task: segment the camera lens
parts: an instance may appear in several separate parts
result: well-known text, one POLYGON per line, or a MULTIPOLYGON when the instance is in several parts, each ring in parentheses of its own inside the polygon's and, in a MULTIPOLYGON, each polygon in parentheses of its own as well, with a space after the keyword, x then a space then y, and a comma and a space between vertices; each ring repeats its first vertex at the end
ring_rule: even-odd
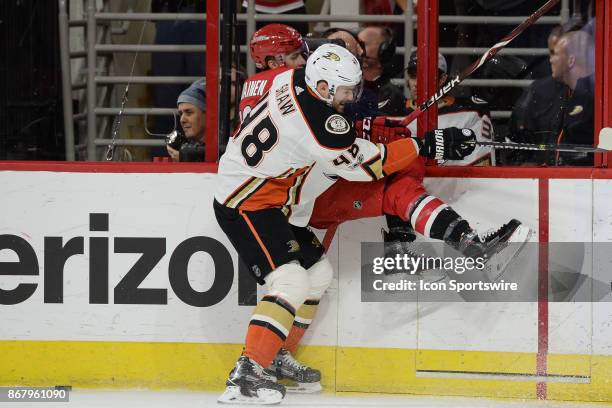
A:
POLYGON ((166 144, 172 148, 176 150, 179 150, 181 146, 185 141, 181 134, 176 130, 174 130, 166 136, 166 144))

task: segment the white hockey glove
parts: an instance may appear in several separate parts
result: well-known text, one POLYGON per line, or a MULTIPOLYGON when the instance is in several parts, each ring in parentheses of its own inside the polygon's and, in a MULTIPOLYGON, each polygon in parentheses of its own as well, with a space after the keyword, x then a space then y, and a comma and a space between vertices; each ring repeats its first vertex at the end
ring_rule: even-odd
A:
POLYGON ((474 151, 476 138, 474 132, 469 129, 461 129, 453 127, 444 129, 438 129, 425 133, 423 139, 415 138, 420 148, 419 154, 430 159, 441 160, 461 160, 470 154, 474 151))

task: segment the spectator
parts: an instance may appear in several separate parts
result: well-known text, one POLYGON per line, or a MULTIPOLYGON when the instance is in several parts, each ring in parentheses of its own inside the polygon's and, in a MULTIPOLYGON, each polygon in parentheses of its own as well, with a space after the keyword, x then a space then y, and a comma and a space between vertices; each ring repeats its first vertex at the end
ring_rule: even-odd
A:
POLYGON ((351 31, 343 28, 332 27, 321 34, 323 38, 331 40, 338 39, 343 41, 346 49, 350 52, 361 62, 364 56, 364 52, 365 44, 359 39, 357 35, 351 31))
MULTIPOLYGON (((171 77, 182 76, 200 76, 205 74, 205 59, 203 53, 199 52, 188 53, 182 52, 152 52, 151 57, 152 76, 167 76, 171 77)), ((206 44, 206 21, 179 21, 155 21, 156 30, 154 44, 158 45, 183 45, 206 44)), ((151 12, 156 13, 204 13, 206 9, 204 0, 153 0, 151 4, 151 12)), ((153 97, 153 106, 157 108, 173 108, 177 98, 182 91, 184 85, 176 84, 156 84, 151 86, 153 97)), ((153 126, 153 134, 166 134, 173 128, 174 124, 170 115, 155 116, 155 122, 153 126)), ((165 156, 166 152, 163 146, 150 149, 152 156, 165 156)))
MULTIPOLYGON (((357 102, 347 104, 345 108, 345 115, 355 120, 359 120, 369 116, 377 116, 380 112, 378 108, 378 97, 374 90, 368 89, 364 89, 360 98, 357 102)), ((322 37, 329 40, 340 40, 344 43, 344 47, 350 51, 359 61, 362 65, 365 54, 365 45, 356 34, 351 31, 343 28, 332 27, 322 33, 322 37)))
POLYGON ((305 53, 308 47, 301 35, 292 27, 282 24, 269 24, 256 31, 250 40, 249 47, 251 57, 260 71, 245 80, 239 100, 239 108, 238 117, 241 122, 247 119, 259 100, 269 89, 275 76, 287 69, 297 69, 306 65, 305 53))
POLYGON ((363 58, 362 66, 364 82, 364 96, 366 90, 375 93, 378 104, 378 110, 385 115, 397 116, 402 114, 404 110, 405 100, 402 88, 392 84, 390 80, 391 74, 391 63, 395 54, 395 44, 392 31, 385 27, 372 26, 365 28, 359 32, 358 37, 365 45, 365 54, 363 58))
MULTIPOLYGON (((438 128, 444 128, 455 127, 472 129, 478 141, 491 141, 494 133, 487 102, 476 97, 456 97, 447 95, 438 101, 438 128)), ((460 161, 445 161, 444 165, 488 165, 493 164, 492 150, 490 146, 477 146, 472 153, 460 161)), ((417 89, 417 52, 415 51, 411 54, 407 70, 407 84, 410 90, 411 98, 407 99, 404 114, 409 115, 417 106, 415 100, 417 89)), ((442 87, 448 79, 446 59, 442 54, 438 54, 438 86, 442 87)), ((416 120, 407 125, 413 134, 417 133, 416 120)))
MULTIPOLYGON (((413 13, 416 14, 416 3, 411 0, 361 0, 361 8, 362 14, 371 15, 403 15, 407 6, 413 8, 413 13)), ((383 23, 376 21, 378 22, 370 22, 362 24, 364 27, 375 26, 381 26, 388 27, 395 35, 395 39, 399 45, 404 45, 404 23, 383 23)), ((441 9, 440 15, 444 14, 446 1, 442 1, 440 5, 441 9)))
MULTIPOLYGON (((571 95, 563 112, 562 129, 557 138, 557 143, 582 144, 592 145, 594 141, 594 49, 593 39, 586 31, 572 31, 563 35, 554 47, 550 60, 553 78, 567 85, 571 90, 571 95)), ((593 165, 593 154, 561 152, 556 152, 556 165, 593 165)))
POLYGON ((180 123, 183 133, 179 133, 172 138, 172 134, 168 139, 168 143, 166 147, 172 161, 177 162, 204 161, 205 114, 205 101, 204 80, 202 79, 195 82, 181 93, 177 100, 177 106, 179 111, 180 123))
MULTIPOLYGON (((514 106, 511 118, 509 140, 519 143, 554 144, 562 126, 563 112, 571 91, 567 85, 549 75, 549 77, 536 80, 525 90, 514 106)), ((555 165, 555 152, 551 151, 510 151, 501 157, 503 164, 542 165, 555 165)), ((555 47, 563 34, 563 26, 555 26, 548 36, 548 45, 549 55, 552 60, 555 47)))
MULTIPOLYGON (((262 14, 307 14, 304 0, 255 0, 255 12, 262 14)), ((303 37, 307 34, 309 30, 308 22, 291 22, 291 26, 297 30, 303 37)), ((242 5, 243 13, 247 13, 248 7, 248 0, 243 0, 242 5)), ((258 29, 269 23, 267 22, 257 23, 257 29, 258 29)))

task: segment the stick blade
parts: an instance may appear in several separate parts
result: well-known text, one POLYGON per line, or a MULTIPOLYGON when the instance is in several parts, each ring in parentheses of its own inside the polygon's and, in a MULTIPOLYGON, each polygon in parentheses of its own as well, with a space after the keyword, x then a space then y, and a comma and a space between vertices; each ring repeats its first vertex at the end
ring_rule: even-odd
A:
POLYGON ((601 149, 604 149, 609 151, 612 150, 612 128, 602 128, 599 134, 599 142, 597 147, 601 149))

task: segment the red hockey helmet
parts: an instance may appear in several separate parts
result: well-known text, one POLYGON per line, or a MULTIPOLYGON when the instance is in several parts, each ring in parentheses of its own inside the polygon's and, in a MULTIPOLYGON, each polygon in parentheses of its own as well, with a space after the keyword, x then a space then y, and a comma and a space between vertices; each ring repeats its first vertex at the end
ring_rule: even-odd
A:
POLYGON ((307 46, 300 33, 292 27, 282 24, 269 24, 254 32, 250 42, 250 50, 251 56, 255 62, 257 68, 262 69, 267 69, 266 58, 270 57, 275 59, 279 64, 284 65, 284 56, 297 50, 307 53, 307 46))

